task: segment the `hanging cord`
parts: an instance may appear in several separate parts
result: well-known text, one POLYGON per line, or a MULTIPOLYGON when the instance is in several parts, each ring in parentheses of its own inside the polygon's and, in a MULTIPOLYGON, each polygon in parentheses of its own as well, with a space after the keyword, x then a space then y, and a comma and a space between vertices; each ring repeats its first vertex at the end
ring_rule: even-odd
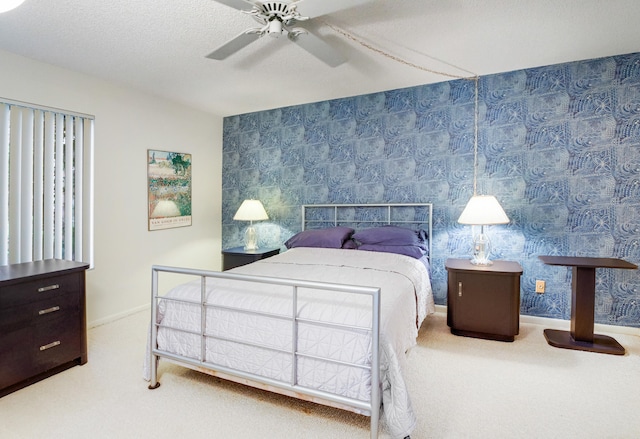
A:
POLYGON ((366 48, 385 57, 405 65, 419 70, 438 75, 456 79, 467 79, 472 80, 478 78, 477 74, 441 60, 436 60, 454 68, 471 74, 473 76, 468 76, 458 75, 441 71, 430 69, 405 60, 375 47, 350 33, 342 29, 327 22, 322 23, 336 32, 366 48))
POLYGON ((478 159, 478 121, 479 117, 478 112, 478 88, 479 78, 477 75, 473 78, 475 85, 475 90, 474 113, 474 167, 473 190, 473 195, 476 196, 477 194, 477 181, 478 159))
POLYGON ((431 69, 410 62, 377 48, 348 32, 329 23, 325 22, 323 23, 336 32, 344 36, 350 40, 372 51, 392 60, 413 68, 430 73, 450 78, 472 80, 474 81, 474 164, 473 187, 473 196, 477 195, 477 181, 478 159, 478 120, 479 116, 478 111, 479 77, 477 74, 441 60, 436 60, 454 68, 471 74, 473 76, 464 76, 431 69))

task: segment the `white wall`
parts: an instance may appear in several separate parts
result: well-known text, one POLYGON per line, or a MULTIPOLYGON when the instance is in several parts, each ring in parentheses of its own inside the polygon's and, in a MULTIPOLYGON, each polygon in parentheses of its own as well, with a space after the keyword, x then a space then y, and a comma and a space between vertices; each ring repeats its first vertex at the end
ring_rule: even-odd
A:
POLYGON ((87 273, 87 317, 89 325, 95 325, 143 307, 150 302, 151 264, 159 264, 219 270, 221 266, 221 220, 222 118, 147 94, 98 79, 0 51, 0 97, 95 115, 95 268, 87 273), (147 231, 147 202, 146 159, 147 149, 167 150, 192 154, 192 226, 151 232, 147 231))

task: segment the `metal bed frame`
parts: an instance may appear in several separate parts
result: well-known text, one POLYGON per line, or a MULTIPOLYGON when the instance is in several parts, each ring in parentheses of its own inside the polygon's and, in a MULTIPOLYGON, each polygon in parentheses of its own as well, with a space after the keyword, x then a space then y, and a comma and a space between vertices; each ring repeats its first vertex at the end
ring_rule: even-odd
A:
MULTIPOLYGON (((160 272, 199 276, 201 283, 201 302, 189 302, 201 305, 202 317, 201 331, 197 333, 201 338, 201 359, 195 359, 174 354, 157 348, 157 332, 161 324, 152 324, 151 343, 151 377, 149 388, 153 389, 159 386, 157 374, 157 360, 161 357, 178 364, 201 371, 210 370, 243 380, 244 384, 260 383, 273 388, 284 390, 286 394, 305 395, 316 401, 325 401, 335 403, 339 408, 355 408, 357 412, 371 416, 371 438, 376 439, 378 430, 380 399, 380 387, 372 383, 380 383, 379 344, 380 310, 380 288, 352 286, 318 282, 291 280, 267 277, 235 274, 161 266, 152 266, 152 277, 153 305, 151 314, 152 322, 157 322, 157 305, 160 300, 176 300, 163 298, 158 292, 159 276, 160 272), (224 308, 206 303, 206 285, 208 280, 227 279, 291 287, 291 316, 285 318, 281 315, 240 309, 233 309, 246 314, 259 315, 263 317, 290 320, 293 340, 292 349, 289 353, 292 357, 292 365, 297 365, 297 359, 304 356, 310 357, 297 351, 298 324, 302 322, 325 326, 338 327, 342 329, 360 331, 365 330, 371 332, 372 342, 372 357, 371 364, 365 366, 352 363, 341 362, 321 357, 312 357, 325 361, 370 370, 372 382, 370 400, 366 401, 346 397, 321 390, 300 386, 297 381, 296 367, 292 367, 292 374, 289 381, 282 381, 232 369, 206 361, 205 350, 207 338, 217 338, 206 333, 206 310, 211 307, 224 308), (371 309, 372 323, 371 327, 365 327, 337 324, 321 321, 302 319, 297 316, 297 301, 299 288, 336 291, 351 294, 368 295, 371 299, 371 309)), ((241 342, 261 348, 284 352, 274 348, 266 348, 262 345, 241 342)))
MULTIPOLYGON (((152 269, 151 325, 150 378, 149 390, 161 386, 158 377, 158 363, 161 358, 178 365, 233 381, 270 391, 370 416, 371 439, 378 437, 381 397, 379 338, 380 336, 380 289, 376 288, 321 282, 294 280, 279 278, 154 265, 152 269), (216 337, 206 332, 206 311, 211 308, 226 309, 273 319, 290 321, 292 340, 292 350, 285 353, 291 355, 292 365, 292 375, 287 381, 274 379, 234 369, 206 361, 206 341, 211 338, 233 342, 235 341, 216 337), (303 323, 363 332, 368 331, 371 335, 371 363, 366 365, 338 361, 328 358, 311 356, 297 351, 298 324, 303 323), (206 299, 207 283, 222 279, 282 286, 291 288, 291 315, 287 316, 244 309, 224 307, 208 303, 206 299), (370 296, 371 327, 366 327, 338 324, 325 321, 298 318, 298 292, 300 288, 330 291, 370 296), (369 401, 365 401, 299 385, 296 366, 298 358, 312 358, 351 367, 363 368, 371 372, 371 388, 369 401), (201 310, 201 327, 198 332, 174 328, 170 329, 199 335, 201 340, 199 360, 179 355, 157 348, 158 328, 167 326, 157 323, 158 306, 162 299, 199 305, 201 310), (200 301, 190 301, 165 297, 159 293, 159 273, 167 273, 200 277, 200 301)), ((316 220, 304 220, 310 210, 316 208, 334 208, 334 224, 363 223, 363 221, 351 220, 344 221, 339 219, 341 209, 369 207, 387 208, 388 216, 383 221, 389 224, 404 223, 425 224, 425 221, 393 221, 391 217, 392 209, 396 207, 419 207, 428 209, 429 236, 431 239, 431 224, 432 204, 343 205, 302 205, 303 231, 307 224, 316 220)), ((242 341, 235 342, 283 353, 284 351, 242 341)), ((365 223, 378 223, 378 219, 365 223)))

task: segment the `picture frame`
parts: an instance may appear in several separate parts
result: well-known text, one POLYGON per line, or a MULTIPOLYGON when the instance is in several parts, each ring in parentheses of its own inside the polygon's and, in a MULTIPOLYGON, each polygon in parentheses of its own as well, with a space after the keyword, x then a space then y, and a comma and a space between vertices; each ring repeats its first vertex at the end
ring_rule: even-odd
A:
POLYGON ((151 149, 147 149, 148 213, 148 230, 151 231, 190 226, 192 222, 192 201, 191 197, 192 181, 192 154, 151 149))

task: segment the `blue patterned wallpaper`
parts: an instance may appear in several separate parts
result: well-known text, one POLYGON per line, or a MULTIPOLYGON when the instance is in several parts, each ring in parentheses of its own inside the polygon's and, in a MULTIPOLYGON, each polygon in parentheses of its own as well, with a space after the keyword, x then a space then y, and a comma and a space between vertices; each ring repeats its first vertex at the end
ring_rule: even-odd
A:
MULTIPOLYGON (((478 194, 495 194, 512 221, 507 225, 489 227, 494 259, 516 260, 523 266, 521 314, 564 319, 570 319, 571 291, 571 269, 541 264, 537 255, 562 255, 620 257, 636 264, 640 263, 640 53, 522 70, 479 78, 479 161, 478 194), (535 279, 546 280, 546 294, 535 294, 535 279)), ((263 202, 271 220, 259 223, 260 245, 277 247, 300 228, 300 204, 321 203, 430 202, 434 204, 433 254, 433 285, 437 303, 446 304, 446 272, 443 262, 450 257, 470 257, 471 227, 458 224, 457 219, 473 191, 473 119, 474 81, 457 80, 228 117, 224 121, 223 148, 223 247, 240 246, 245 225, 231 219, 244 198, 258 198, 263 202)), ((596 322, 640 328, 640 270, 597 270, 596 322)))

